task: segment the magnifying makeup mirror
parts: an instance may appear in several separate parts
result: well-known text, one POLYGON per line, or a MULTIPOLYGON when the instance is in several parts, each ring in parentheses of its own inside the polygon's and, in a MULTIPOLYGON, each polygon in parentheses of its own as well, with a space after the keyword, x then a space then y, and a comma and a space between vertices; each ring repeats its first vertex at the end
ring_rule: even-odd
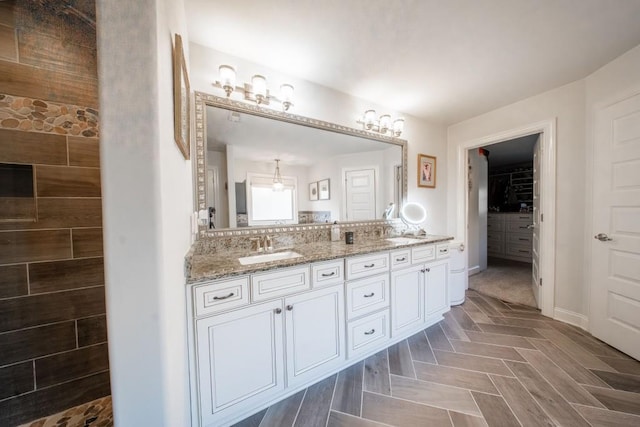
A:
POLYGON ((426 210, 420 203, 410 202, 405 204, 402 208, 400 212, 400 217, 403 222, 408 226, 407 232, 413 232, 414 235, 427 234, 424 230, 419 227, 426 219, 426 210))

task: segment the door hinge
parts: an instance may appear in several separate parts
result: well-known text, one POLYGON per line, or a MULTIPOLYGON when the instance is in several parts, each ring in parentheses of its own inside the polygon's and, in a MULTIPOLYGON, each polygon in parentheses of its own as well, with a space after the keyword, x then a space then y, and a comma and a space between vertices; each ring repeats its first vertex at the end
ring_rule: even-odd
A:
POLYGON ((542 212, 540 215, 540 222, 543 222, 543 219, 544 217, 542 212))
POLYGON ((542 286, 543 282, 542 278, 539 278, 539 286, 542 286))

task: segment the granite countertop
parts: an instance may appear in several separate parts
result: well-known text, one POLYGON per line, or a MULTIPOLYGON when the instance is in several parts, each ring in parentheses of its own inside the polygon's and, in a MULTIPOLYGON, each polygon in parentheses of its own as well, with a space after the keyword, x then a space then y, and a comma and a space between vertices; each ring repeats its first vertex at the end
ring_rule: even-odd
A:
MULTIPOLYGON (((357 242, 347 245, 342 241, 334 242, 326 241, 303 244, 289 247, 279 247, 270 252, 262 253, 243 251, 225 251, 221 253, 199 253, 192 248, 186 259, 186 270, 187 284, 192 284, 214 279, 241 274, 265 271, 277 268, 293 266, 312 262, 323 261, 357 255, 373 253, 381 251, 399 249, 429 243, 447 242, 454 237, 437 235, 426 235, 428 236, 414 237, 420 241, 399 244, 390 242, 384 238, 357 242), (247 256, 281 252, 293 251, 303 256, 296 258, 269 262, 249 265, 241 265, 238 258, 247 256)), ((405 236, 413 239, 413 236, 405 236)))

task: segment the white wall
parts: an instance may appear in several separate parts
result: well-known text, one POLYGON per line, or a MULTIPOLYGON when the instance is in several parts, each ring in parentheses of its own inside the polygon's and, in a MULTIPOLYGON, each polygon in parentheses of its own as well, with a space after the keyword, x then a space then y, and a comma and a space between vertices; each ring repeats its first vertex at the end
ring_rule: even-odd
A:
POLYGON ((449 148, 449 166, 448 177, 450 185, 448 204, 449 219, 448 232, 455 235, 459 227, 456 221, 457 203, 456 192, 459 186, 465 183, 457 183, 457 151, 461 144, 542 121, 555 118, 557 126, 557 170, 556 249, 555 306, 571 311, 584 314, 584 260, 581 248, 585 245, 584 231, 585 173, 585 82, 581 80, 532 97, 487 113, 451 126, 448 130, 449 148))
POLYGON ((101 158, 107 311, 111 380, 115 425, 124 426, 140 425, 171 426, 189 425, 184 278, 184 257, 191 243, 190 214, 193 206, 191 164, 183 158, 173 139, 172 45, 174 32, 181 33, 187 43, 183 0, 142 0, 136 1, 112 0, 97 3, 97 23, 101 125, 101 158))
MULTIPOLYGON (((191 82, 192 89, 224 97, 224 92, 213 87, 211 83, 218 79, 218 67, 222 64, 228 64, 236 67, 238 83, 249 82, 252 74, 261 74, 267 77, 269 87, 277 88, 285 81, 295 86, 295 98, 292 113, 352 127, 358 127, 356 120, 366 110, 372 108, 380 113, 388 113, 393 117, 402 116, 406 119, 404 132, 402 138, 408 140, 408 199, 425 205, 428 215, 425 228, 431 233, 445 233, 447 221, 446 195, 447 191, 446 156, 446 126, 436 123, 430 123, 372 103, 305 80, 293 78, 281 72, 193 43, 190 47, 191 82), (417 153, 422 153, 437 156, 437 189, 417 188, 417 153)), ((318 210, 328 210, 318 206, 318 210)))

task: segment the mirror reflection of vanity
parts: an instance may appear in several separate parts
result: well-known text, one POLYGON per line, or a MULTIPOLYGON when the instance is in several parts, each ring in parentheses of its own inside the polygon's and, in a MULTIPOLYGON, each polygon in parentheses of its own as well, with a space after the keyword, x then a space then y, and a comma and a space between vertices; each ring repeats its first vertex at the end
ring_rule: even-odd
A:
POLYGON ((250 226, 263 226, 354 221, 381 220, 390 202, 400 207, 407 196, 406 171, 407 143, 403 140, 278 111, 202 93, 196 91, 196 173, 198 210, 207 210, 211 216, 209 230, 250 226))

